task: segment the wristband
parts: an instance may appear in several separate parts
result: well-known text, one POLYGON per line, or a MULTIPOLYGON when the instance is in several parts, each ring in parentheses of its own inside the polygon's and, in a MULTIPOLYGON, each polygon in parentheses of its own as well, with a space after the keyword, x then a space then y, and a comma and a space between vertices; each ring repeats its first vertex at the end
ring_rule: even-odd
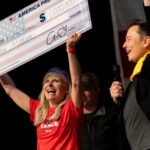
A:
POLYGON ((71 47, 73 48, 67 48, 67 52, 74 52, 75 51, 75 47, 71 47))

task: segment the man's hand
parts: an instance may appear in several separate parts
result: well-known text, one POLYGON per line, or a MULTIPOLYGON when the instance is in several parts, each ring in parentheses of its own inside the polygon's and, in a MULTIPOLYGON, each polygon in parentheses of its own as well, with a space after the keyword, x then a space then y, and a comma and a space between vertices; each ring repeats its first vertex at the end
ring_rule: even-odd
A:
POLYGON ((110 89, 110 93, 113 100, 117 105, 119 103, 117 99, 117 98, 122 97, 123 97, 124 91, 123 90, 123 86, 121 82, 115 81, 114 81, 111 86, 110 89))

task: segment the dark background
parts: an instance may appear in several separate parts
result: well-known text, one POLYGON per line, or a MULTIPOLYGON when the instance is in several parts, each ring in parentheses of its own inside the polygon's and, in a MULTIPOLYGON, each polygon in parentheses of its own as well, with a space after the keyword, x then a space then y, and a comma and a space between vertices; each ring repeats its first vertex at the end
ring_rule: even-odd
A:
MULTIPOLYGON (((109 93, 109 87, 113 79, 112 67, 115 63, 114 45, 111 17, 109 2, 109 0, 103 0, 105 1, 97 0, 89 0, 89 4, 92 22, 93 28, 89 31, 83 34, 82 38, 77 47, 77 51, 78 57, 80 61, 83 72, 93 72, 97 74, 101 80, 101 93, 103 96, 103 100, 105 100, 109 93)), ((4 149, 25 150, 36 150, 36 129, 29 120, 29 115, 27 114, 17 106, 13 102, 5 93, 0 86, 1 100, 0 110, 1 118, 1 140, 0 144, 4 149)), ((15 82, 18 88, 26 93, 33 98, 37 99, 39 92, 40 94, 42 79, 45 73, 52 67, 60 67, 68 71, 68 62, 67 57, 65 44, 45 54, 10 72, 9 73, 15 82)), ((0 20, 8 16, 29 5, 36 0, 17 0, 9 1, 5 0, 0 6, 0 20)))

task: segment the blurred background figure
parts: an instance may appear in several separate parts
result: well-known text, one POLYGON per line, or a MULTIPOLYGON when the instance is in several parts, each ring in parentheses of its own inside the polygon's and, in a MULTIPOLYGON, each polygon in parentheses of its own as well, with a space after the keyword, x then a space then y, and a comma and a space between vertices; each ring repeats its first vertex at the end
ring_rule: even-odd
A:
POLYGON ((102 98, 100 98, 100 93, 101 91, 99 78, 93 73, 84 73, 82 76, 81 81, 83 88, 83 94, 84 108, 83 106, 84 120, 82 134, 81 144, 82 150, 109 150, 113 149, 117 150, 117 112, 118 106, 114 103, 108 104, 108 100, 102 100, 102 98))

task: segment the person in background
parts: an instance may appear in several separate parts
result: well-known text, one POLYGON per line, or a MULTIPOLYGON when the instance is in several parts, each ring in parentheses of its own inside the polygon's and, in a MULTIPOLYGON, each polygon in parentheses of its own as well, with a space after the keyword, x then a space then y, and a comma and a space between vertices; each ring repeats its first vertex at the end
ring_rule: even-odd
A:
POLYGON ((112 84, 110 88, 110 93, 113 100, 113 101, 117 101, 118 97, 122 97, 123 95, 123 98, 121 102, 121 111, 119 119, 119 132, 117 133, 120 133, 119 138, 119 149, 122 150, 130 150, 128 149, 137 150, 149 150, 150 148, 150 92, 150 38, 150 27, 148 23, 138 20, 134 20, 134 21, 130 23, 127 29, 126 38, 125 43, 124 41, 123 48, 125 49, 129 61, 135 63, 136 65, 131 76, 130 77, 130 81, 131 81, 128 87, 125 91, 125 94, 123 89, 122 82, 114 81, 112 84))
POLYGON ((81 69, 76 55, 75 46, 80 39, 82 34, 77 33, 73 33, 68 39, 66 44, 69 63, 70 72, 71 76, 71 81, 69 74, 65 71, 59 68, 53 68, 48 71, 45 75, 43 80, 43 84, 42 89, 38 101, 33 99, 29 96, 23 92, 18 89, 15 85, 13 81, 8 74, 5 74, 0 77, 0 81, 2 86, 6 92, 11 98, 19 107, 25 111, 30 114, 30 118, 32 122, 33 122, 37 129, 37 150, 80 150, 80 141, 82 125, 83 117, 82 99, 81 90, 80 78, 81 74, 81 69))
POLYGON ((107 104, 107 100, 103 100, 106 102, 102 104, 102 100, 100 97, 100 93, 101 91, 99 78, 93 73, 88 72, 90 73, 86 73, 82 74, 81 81, 82 86, 83 90, 83 99, 84 105, 83 110, 84 116, 84 120, 82 132, 81 144, 82 150, 109 150, 113 149, 117 150, 117 114, 118 107, 115 103, 107 104))

